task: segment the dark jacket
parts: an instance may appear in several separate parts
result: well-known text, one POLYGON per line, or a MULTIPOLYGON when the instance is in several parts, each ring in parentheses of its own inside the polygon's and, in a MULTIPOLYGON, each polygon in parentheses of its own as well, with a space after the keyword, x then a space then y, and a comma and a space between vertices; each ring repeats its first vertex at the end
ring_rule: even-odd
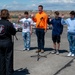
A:
POLYGON ((16 33, 16 31, 12 23, 7 20, 1 19, 0 22, 0 40, 12 40, 12 35, 15 35, 16 33))
POLYGON ((56 19, 55 18, 51 20, 50 25, 51 23, 53 27, 52 31, 52 35, 61 35, 63 31, 63 25, 61 23, 61 19, 63 18, 59 17, 60 18, 56 19))

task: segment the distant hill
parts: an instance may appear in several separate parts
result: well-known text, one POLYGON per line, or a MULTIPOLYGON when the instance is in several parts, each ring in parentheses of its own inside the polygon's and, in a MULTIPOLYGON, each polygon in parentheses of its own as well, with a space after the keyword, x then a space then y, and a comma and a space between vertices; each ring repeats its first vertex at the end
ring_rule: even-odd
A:
MULTIPOLYGON (((18 11, 10 11, 10 15, 17 15, 18 17, 19 14, 24 15, 24 11, 20 11, 16 10, 18 11)), ((65 17, 68 17, 70 12, 71 11, 59 11, 61 16, 61 14, 64 14, 65 17)), ((45 10, 46 13, 52 17, 53 16, 55 11, 50 11, 52 10, 48 11, 50 10, 45 10)), ((29 12, 29 14, 33 14, 31 13, 35 14, 39 11, 35 10, 36 11, 29 10, 25 10, 29 12)))
MULTIPOLYGON (((23 15, 21 16, 25 17, 23 16, 25 11, 20 11, 16 10, 18 11, 10 11, 11 18, 10 21, 13 22, 17 22, 18 20, 18 15, 23 15)), ((65 18, 69 17, 69 15, 70 11, 58 11, 60 12, 60 16, 62 16, 62 14, 63 14, 65 18)), ((45 10, 45 11, 50 17, 54 17, 54 12, 56 11, 50 11, 52 10, 48 11, 50 10, 45 10)), ((25 10, 29 12, 29 14, 33 14, 31 13, 35 14, 39 11, 35 10, 36 11, 29 10, 25 10)))

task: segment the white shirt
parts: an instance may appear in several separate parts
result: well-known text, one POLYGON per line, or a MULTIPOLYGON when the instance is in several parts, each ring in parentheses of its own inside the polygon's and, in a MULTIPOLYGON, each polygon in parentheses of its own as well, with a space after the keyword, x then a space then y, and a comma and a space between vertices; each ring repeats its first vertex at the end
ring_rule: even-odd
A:
POLYGON ((23 27, 22 25, 23 29, 22 32, 30 32, 30 27, 33 23, 32 19, 30 18, 27 19, 25 18, 24 18, 19 21, 23 23, 23 27))

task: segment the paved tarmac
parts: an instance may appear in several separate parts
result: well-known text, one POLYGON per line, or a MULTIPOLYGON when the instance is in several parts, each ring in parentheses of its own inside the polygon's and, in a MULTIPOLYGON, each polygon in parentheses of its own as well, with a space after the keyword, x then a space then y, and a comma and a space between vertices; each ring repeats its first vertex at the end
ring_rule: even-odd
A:
POLYGON ((15 69, 14 75, 75 75, 75 70, 74 72, 75 66, 73 66, 75 62, 74 60, 75 59, 71 57, 67 57, 68 51, 69 51, 69 47, 67 39, 67 31, 65 27, 64 30, 64 31, 61 37, 61 38, 60 54, 59 55, 53 54, 51 54, 51 52, 53 49, 53 45, 51 37, 51 32, 53 31, 49 30, 48 30, 45 36, 45 53, 42 54, 40 53, 41 56, 46 56, 48 58, 42 57, 40 57, 39 61, 37 61, 37 58, 39 57, 32 57, 30 56, 34 56, 38 54, 34 52, 37 50, 37 39, 35 34, 33 33, 31 37, 31 50, 29 51, 23 51, 23 39, 21 33, 22 32, 19 32, 17 33, 18 41, 14 38, 14 71, 15 69), (72 66, 70 65, 68 69, 67 65, 69 64, 72 64, 72 66), (70 71, 71 69, 71 73, 66 73, 69 72, 70 72, 69 69, 70 71), (71 74, 72 72, 73 70, 73 74, 71 74), (73 60, 74 62, 74 63, 72 62, 73 60))

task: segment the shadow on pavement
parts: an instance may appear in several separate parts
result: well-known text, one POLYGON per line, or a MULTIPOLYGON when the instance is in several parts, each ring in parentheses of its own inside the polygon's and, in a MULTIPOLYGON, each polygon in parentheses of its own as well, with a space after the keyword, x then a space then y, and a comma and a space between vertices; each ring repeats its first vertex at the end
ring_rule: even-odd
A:
POLYGON ((31 47, 30 50, 32 50, 39 49, 37 47, 31 47))
POLYGON ((68 53, 68 50, 59 50, 60 53, 68 53))
MULTIPOLYGON (((45 51, 52 51, 54 49, 52 48, 44 48, 45 51)), ((30 50, 34 50, 39 48, 38 47, 31 47, 30 50)))
POLYGON ((46 48, 43 50, 48 51, 52 51, 54 49, 52 48, 46 48))
POLYGON ((30 74, 28 69, 26 67, 25 69, 21 68, 17 70, 15 70, 13 75, 25 75, 30 74))

